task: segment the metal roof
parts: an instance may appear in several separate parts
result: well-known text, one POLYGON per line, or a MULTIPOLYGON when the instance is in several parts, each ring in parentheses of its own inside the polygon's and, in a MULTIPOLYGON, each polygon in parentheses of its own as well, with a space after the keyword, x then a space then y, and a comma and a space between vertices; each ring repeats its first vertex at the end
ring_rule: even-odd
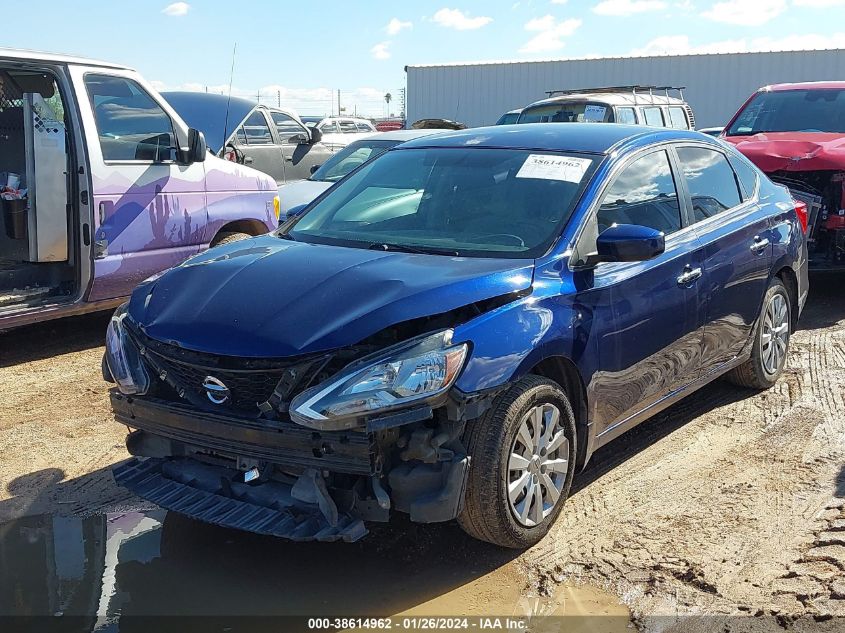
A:
POLYGON ((28 61, 65 64, 73 64, 104 67, 118 69, 131 70, 131 68, 124 65, 76 56, 67 55, 24 49, 0 48, 0 59, 14 59, 28 61))
POLYGON ((487 147, 558 151, 572 151, 599 154, 604 154, 622 142, 640 138, 654 141, 691 139, 700 141, 709 137, 693 132, 663 128, 654 128, 617 124, 583 123, 540 123, 532 124, 493 126, 446 132, 402 144, 401 148, 428 147, 487 147))

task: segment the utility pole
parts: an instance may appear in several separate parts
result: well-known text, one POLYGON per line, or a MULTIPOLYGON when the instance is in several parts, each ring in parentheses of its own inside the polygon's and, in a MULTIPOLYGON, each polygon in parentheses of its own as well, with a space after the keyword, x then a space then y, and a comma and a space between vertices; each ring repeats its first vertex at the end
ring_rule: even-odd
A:
POLYGON ((281 94, 280 90, 277 90, 277 105, 280 109, 281 107, 281 94))
POLYGON ((341 92, 339 88, 337 91, 337 106, 338 116, 342 115, 341 114, 341 92))

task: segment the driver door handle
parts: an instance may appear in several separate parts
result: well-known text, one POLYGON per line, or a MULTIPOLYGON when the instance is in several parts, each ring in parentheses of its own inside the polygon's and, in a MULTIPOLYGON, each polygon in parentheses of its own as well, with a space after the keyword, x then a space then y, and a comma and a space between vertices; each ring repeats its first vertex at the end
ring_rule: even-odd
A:
POLYGON ((699 267, 694 269, 688 265, 684 267, 684 271, 677 279, 677 283, 682 286, 686 286, 699 279, 702 275, 702 269, 699 267))
POLYGON ((244 159, 244 164, 248 165, 253 164, 254 161, 252 157, 248 156, 245 156, 244 159))
POLYGON ((750 247, 750 250, 756 254, 760 254, 769 246, 770 242, 768 238, 761 238, 759 235, 754 237, 754 241, 750 247))

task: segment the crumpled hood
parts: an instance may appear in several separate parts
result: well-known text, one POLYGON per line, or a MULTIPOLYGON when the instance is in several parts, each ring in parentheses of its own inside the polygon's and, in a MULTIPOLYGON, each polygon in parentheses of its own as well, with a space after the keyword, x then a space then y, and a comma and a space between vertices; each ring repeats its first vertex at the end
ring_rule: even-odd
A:
POLYGON ((723 139, 731 143, 761 169, 768 173, 781 170, 792 171, 845 170, 845 135, 828 133, 786 132, 762 133, 751 136, 734 136, 723 139))
POLYGON ((271 234, 214 248, 190 259, 156 279, 137 288, 130 301, 129 314, 148 336, 196 351, 232 356, 278 358, 339 348, 356 343, 393 324, 428 315, 439 314, 475 302, 526 289, 532 284, 534 260, 444 257, 339 247, 293 242, 271 234))

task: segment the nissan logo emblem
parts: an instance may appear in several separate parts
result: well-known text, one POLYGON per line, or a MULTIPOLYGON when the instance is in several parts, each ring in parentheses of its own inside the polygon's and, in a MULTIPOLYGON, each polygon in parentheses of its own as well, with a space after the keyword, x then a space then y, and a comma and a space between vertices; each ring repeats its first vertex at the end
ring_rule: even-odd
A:
POLYGON ((212 376, 206 376, 202 383, 202 387, 203 387, 209 400, 213 403, 218 405, 223 404, 230 398, 230 390, 222 381, 212 376))

